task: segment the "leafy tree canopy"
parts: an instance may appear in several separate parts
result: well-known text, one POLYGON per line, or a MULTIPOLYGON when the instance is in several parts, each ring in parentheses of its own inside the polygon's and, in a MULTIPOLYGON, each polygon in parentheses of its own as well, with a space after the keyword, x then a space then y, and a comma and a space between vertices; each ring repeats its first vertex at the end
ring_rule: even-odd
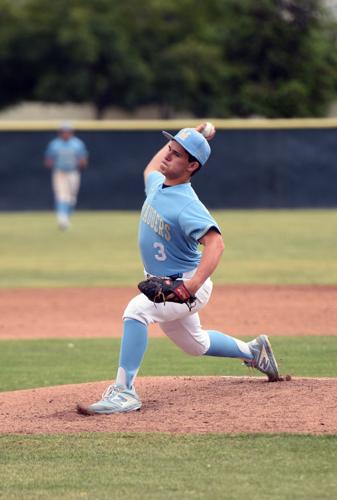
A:
POLYGON ((268 117, 322 116, 336 93, 337 79, 336 22, 324 12, 321 0, 195 0, 146 0, 140 4, 138 0, 124 0, 118 3, 107 0, 0 0, 0 106, 5 107, 24 99, 34 99, 39 101, 93 103, 100 118, 108 106, 115 105, 128 110, 146 104, 160 105, 164 118, 177 111, 186 111, 198 116, 226 117, 260 115, 268 117))

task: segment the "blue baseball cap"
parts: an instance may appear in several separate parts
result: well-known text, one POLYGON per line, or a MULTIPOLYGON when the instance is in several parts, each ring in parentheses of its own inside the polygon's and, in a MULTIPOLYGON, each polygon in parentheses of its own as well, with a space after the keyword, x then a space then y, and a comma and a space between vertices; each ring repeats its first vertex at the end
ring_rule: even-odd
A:
POLYGON ((169 133, 165 131, 162 131, 163 134, 167 139, 176 141, 189 153, 199 161, 201 165, 204 165, 207 161, 211 153, 211 149, 209 144, 205 137, 199 132, 193 128, 185 128, 181 130, 174 136, 169 133))

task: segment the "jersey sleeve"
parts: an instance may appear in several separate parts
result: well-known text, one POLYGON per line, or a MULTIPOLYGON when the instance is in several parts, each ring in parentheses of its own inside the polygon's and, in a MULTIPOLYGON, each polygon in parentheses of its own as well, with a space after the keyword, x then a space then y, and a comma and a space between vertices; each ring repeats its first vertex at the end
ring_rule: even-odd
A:
POLYGON ((193 239, 193 240, 198 241, 212 228, 221 234, 221 231, 217 223, 203 204, 198 199, 186 205, 179 215, 179 223, 181 227, 185 234, 193 239))
POLYGON ((145 182, 145 192, 147 196, 149 196, 148 195, 152 189, 158 188, 163 182, 164 180, 164 175, 157 171, 154 171, 149 174, 148 175, 145 182))
POLYGON ((55 141, 53 140, 51 141, 50 141, 46 148, 44 155, 44 156, 47 160, 48 158, 55 159, 55 141))
POLYGON ((85 158, 85 160, 88 156, 88 151, 83 141, 82 140, 78 140, 78 153, 77 153, 79 158, 85 158))

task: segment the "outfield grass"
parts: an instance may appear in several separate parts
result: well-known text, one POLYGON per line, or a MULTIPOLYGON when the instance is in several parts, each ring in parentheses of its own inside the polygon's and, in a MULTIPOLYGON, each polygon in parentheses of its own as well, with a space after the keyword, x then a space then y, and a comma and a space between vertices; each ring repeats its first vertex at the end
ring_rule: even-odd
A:
MULTIPOLYGON (((119 351, 119 339, 80 339, 68 340, 57 339, 47 340, 2 341, 0 345, 0 391, 5 391, 37 387, 105 380, 115 378, 119 351)), ((139 374, 140 376, 213 375, 264 376, 256 371, 249 370, 237 360, 211 357, 194 357, 184 354, 171 342, 165 338, 151 338, 147 352, 139 374)), ((337 377, 337 337, 276 337, 272 339, 273 348, 283 374, 290 373, 295 376, 337 377)))
MULTIPOLYGON (((56 227, 53 213, 0 213, 0 240, 1 244, 0 287, 92 286, 134 285, 143 274, 137 246, 138 212, 77 212, 74 217, 72 229, 68 232, 60 232, 56 227)), ((213 211, 221 227, 226 245, 226 249, 220 265, 214 275, 214 283, 337 284, 337 210, 306 210, 242 211, 213 211)))
POLYGON ((0 497, 8 499, 121 499, 180 500, 191 499, 236 500, 242 498, 253 500, 324 500, 336 498, 337 484, 337 437, 322 437, 271 435, 229 436, 223 435, 177 436, 161 434, 95 434, 56 436, 10 436, 0 437, 0 497))

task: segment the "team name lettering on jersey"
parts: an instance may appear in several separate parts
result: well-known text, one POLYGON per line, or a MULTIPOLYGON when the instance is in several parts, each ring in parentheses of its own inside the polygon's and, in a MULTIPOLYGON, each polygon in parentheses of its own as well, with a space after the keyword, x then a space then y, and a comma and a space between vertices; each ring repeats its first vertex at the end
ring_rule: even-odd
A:
POLYGON ((162 237, 167 241, 171 241, 171 233, 170 235, 171 228, 169 224, 165 222, 161 216, 152 206, 145 202, 142 210, 141 215, 142 221, 153 229, 155 233, 162 237))

